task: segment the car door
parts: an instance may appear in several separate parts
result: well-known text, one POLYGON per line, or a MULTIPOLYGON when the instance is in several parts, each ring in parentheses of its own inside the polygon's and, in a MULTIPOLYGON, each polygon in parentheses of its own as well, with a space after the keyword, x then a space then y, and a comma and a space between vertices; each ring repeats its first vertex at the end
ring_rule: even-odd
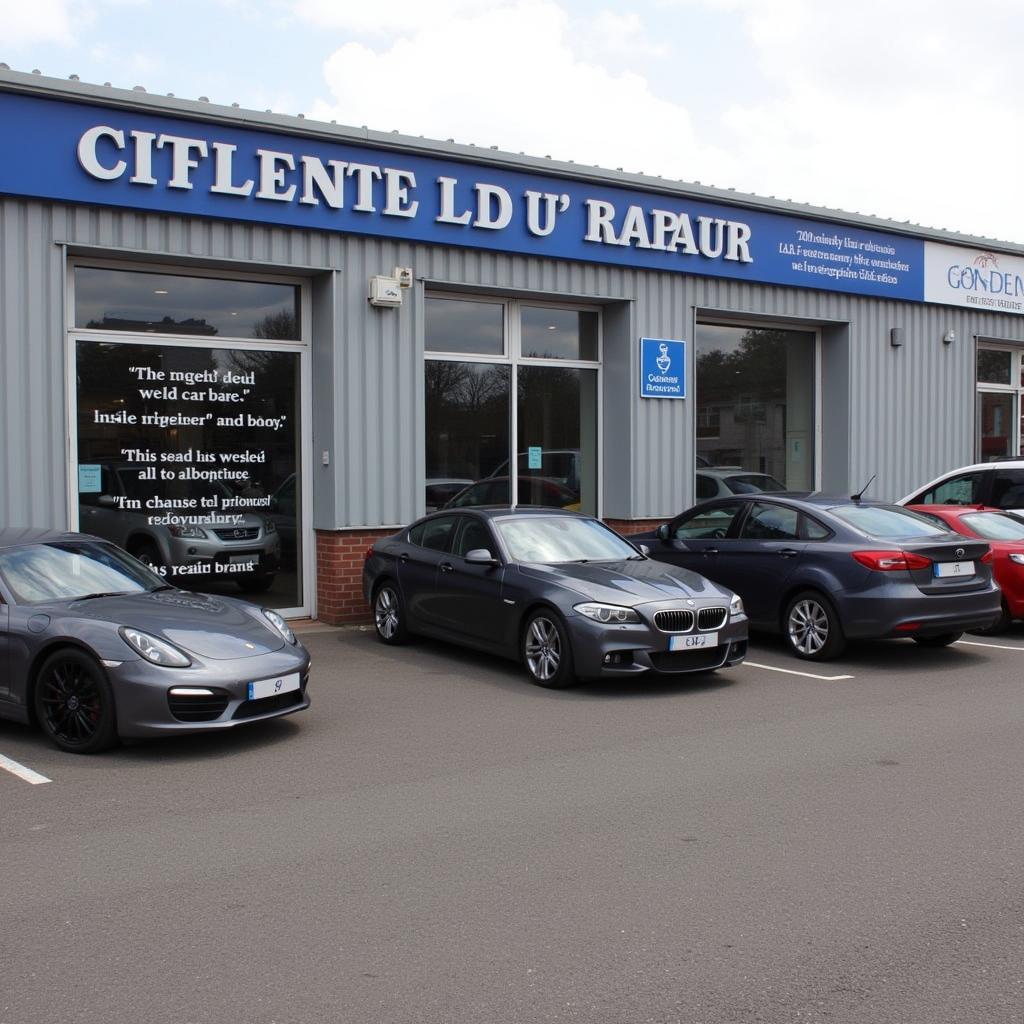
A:
POLYGON ((466 514, 459 517, 450 555, 440 561, 437 579, 437 597, 435 605, 440 624, 451 632, 476 642, 498 644, 506 632, 510 609, 502 600, 502 584, 505 570, 503 565, 482 565, 466 563, 465 556, 471 551, 484 549, 497 557, 500 550, 485 519, 475 515, 466 514))
POLYGON ((442 622, 438 609, 437 577, 441 562, 448 559, 456 525, 460 517, 455 514, 427 518, 410 529, 407 542, 400 545, 397 557, 399 583, 409 618, 416 624, 436 626, 442 622))
POLYGON ((652 557, 699 573, 717 582, 729 585, 724 579, 719 579, 723 568, 720 558, 721 551, 727 547, 738 526, 738 519, 746 504, 743 500, 726 500, 699 505, 687 511, 668 524, 668 536, 655 542, 651 550, 652 557))
POLYGON ((763 501, 752 501, 735 539, 728 544, 726 552, 721 555, 723 581, 741 596, 751 621, 760 624, 776 624, 779 618, 779 606, 789 581, 798 567, 807 545, 802 536, 800 510, 787 504, 763 501))

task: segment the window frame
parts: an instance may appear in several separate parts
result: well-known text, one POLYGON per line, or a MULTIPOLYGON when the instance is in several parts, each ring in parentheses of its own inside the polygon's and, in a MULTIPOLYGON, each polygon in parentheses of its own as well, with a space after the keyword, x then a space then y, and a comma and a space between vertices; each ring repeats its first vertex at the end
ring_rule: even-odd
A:
MULTIPOLYGON (((451 353, 429 350, 425 346, 425 322, 422 330, 424 362, 435 361, 483 363, 508 365, 510 369, 508 462, 510 471, 510 505, 518 506, 519 475, 518 458, 518 366, 545 366, 591 370, 596 373, 596 432, 597 446, 595 471, 596 493, 595 518, 603 516, 603 455, 604 449, 603 370, 604 325, 601 305, 567 300, 540 299, 532 297, 468 293, 459 291, 426 287, 423 299, 440 298, 489 304, 501 304, 503 311, 503 354, 499 356, 477 353, 451 353), (597 314, 597 360, 526 357, 522 355, 521 310, 523 306, 548 308, 574 312, 592 312, 597 314)), ((418 508, 425 512, 425 494, 417 495, 418 508)))
MULTIPOLYGON (((982 463, 980 418, 982 394, 999 394, 1012 396, 1014 403, 1011 415, 1010 458, 1024 457, 1022 446, 1024 442, 1021 419, 1024 414, 1024 348, 1017 344, 977 338, 973 359, 975 404, 974 425, 974 442, 973 449, 976 463, 982 463), (977 379, 978 354, 983 351, 1007 352, 1011 358, 1009 384, 982 382, 977 379)), ((991 464, 999 459, 990 459, 985 464, 991 464)))
POLYGON ((315 617, 317 586, 312 492, 313 472, 312 446, 313 426, 312 393, 312 294, 310 278, 297 275, 255 273, 212 266, 160 262, 128 258, 123 259, 86 255, 69 255, 67 259, 64 316, 65 407, 68 423, 65 445, 67 521, 72 532, 79 531, 77 343, 83 341, 128 345, 294 352, 299 358, 299 439, 296 467, 302 482, 298 495, 302 514, 295 526, 301 542, 301 556, 298 566, 301 577, 301 605, 276 610, 286 618, 315 617), (79 267, 161 273, 221 280, 253 281, 288 285, 298 288, 300 338, 293 340, 110 331, 75 327, 75 270, 79 267))

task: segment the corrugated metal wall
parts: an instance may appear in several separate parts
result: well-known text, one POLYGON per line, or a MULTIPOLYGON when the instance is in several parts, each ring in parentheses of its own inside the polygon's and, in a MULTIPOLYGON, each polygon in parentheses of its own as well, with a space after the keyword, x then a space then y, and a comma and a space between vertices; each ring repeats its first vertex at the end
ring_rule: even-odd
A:
MULTIPOLYGON (((974 457, 974 335, 1024 343, 1024 318, 652 272, 251 225, 2 199, 0 219, 0 524, 66 525, 64 246, 95 249, 111 256, 162 258, 264 271, 276 270, 309 275, 313 283, 313 457, 315 527, 394 525, 418 514, 423 490, 423 294, 432 285, 605 303, 603 511, 607 517, 657 517, 677 512, 692 499, 694 402, 638 400, 637 338, 644 335, 692 339, 697 315, 724 317, 765 316, 824 329, 824 477, 829 486, 847 486, 879 473, 871 494, 897 497, 913 486, 974 457), (399 310, 373 308, 366 302, 368 279, 399 266, 411 266, 418 281, 399 310), (905 345, 895 350, 888 344, 891 327, 904 327, 905 345), (958 337, 947 347, 940 339, 951 328, 958 337)), ((693 349, 690 345, 689 380, 693 384, 693 349)))

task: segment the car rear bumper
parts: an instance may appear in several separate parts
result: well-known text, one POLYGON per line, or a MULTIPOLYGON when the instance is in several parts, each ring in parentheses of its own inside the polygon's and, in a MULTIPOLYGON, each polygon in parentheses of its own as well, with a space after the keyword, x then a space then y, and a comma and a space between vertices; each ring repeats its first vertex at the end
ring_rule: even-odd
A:
POLYGON ((857 595, 836 595, 836 602, 845 636, 860 639, 900 636, 927 636, 986 627, 999 615, 1001 607, 1001 591, 991 582, 985 589, 974 592, 951 595, 928 595, 917 590, 885 596, 876 593, 857 595))

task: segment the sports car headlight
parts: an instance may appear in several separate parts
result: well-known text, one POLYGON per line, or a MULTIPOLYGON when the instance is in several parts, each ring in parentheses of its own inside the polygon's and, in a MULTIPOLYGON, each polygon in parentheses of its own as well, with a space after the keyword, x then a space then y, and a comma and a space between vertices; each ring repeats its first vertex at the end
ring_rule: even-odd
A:
POLYGON ((739 595, 734 595, 730 604, 730 616, 737 616, 744 613, 744 607, 742 599, 739 595))
POLYGON ((585 603, 573 606, 575 611, 593 620, 603 623, 638 623, 642 620, 633 609, 625 607, 599 603, 585 603))
POLYGON ((191 660, 185 653, 172 645, 152 635, 137 629, 129 627, 122 627, 119 632, 123 639, 143 658, 151 663, 166 667, 182 668, 191 665, 191 660))
POLYGON ((1024 565, 1024 553, 1020 552, 1011 552, 1008 557, 1011 561, 1015 563, 1024 565))
POLYGON ((296 644, 296 638, 284 619, 277 612, 267 609, 263 609, 262 612, 264 616, 271 624, 278 633, 290 644, 296 644))

